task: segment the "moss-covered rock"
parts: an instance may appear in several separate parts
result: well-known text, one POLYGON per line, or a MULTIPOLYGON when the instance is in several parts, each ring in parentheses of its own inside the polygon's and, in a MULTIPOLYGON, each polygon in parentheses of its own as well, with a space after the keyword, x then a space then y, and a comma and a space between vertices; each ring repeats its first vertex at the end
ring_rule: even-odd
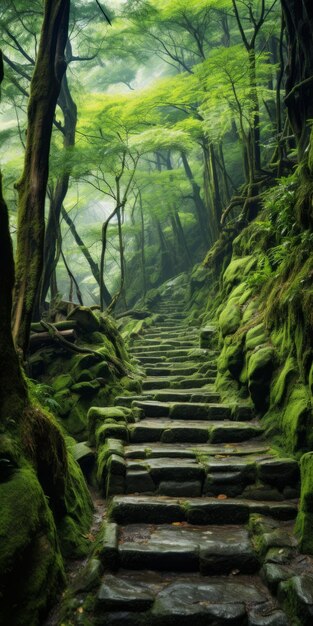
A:
POLYGON ((271 403, 275 406, 279 406, 283 403, 286 398, 287 392, 289 387, 292 382, 298 379, 299 374, 297 366, 296 361, 292 356, 288 356, 280 370, 279 369, 273 381, 271 388, 271 403))
POLYGON ((52 385, 53 390, 57 393, 63 390, 69 389, 72 385, 73 383, 73 379, 71 375, 69 374, 60 374, 62 375, 58 376, 53 380, 52 385))
POLYGON ((292 387, 288 400, 280 414, 280 425, 284 438, 284 446, 286 450, 293 452, 301 450, 308 450, 312 448, 313 442, 313 422, 312 409, 307 388, 300 384, 292 387))
POLYGON ((100 323, 94 311, 93 312, 90 308, 81 306, 82 307, 77 307, 68 315, 68 319, 73 320, 77 323, 78 327, 84 332, 89 332, 91 333, 100 330, 100 323))
POLYGON ((88 412, 88 426, 90 442, 95 440, 95 434, 98 432, 99 426, 108 422, 113 423, 127 423, 127 417, 131 415, 131 410, 124 407, 91 407, 88 412))
POLYGON ((219 317, 219 323, 221 331, 223 337, 235 333, 239 327, 241 319, 241 309, 236 299, 231 298, 227 303, 224 309, 221 313, 219 317))
POLYGON ((270 346, 266 346, 252 352, 248 362, 248 385, 250 394, 257 409, 263 409, 267 406, 269 393, 270 382, 274 366, 275 350, 270 346))
POLYGON ((17 626, 23 626, 29 624, 36 626, 41 623, 41 617, 63 583, 64 575, 63 564, 59 548, 53 517, 41 487, 35 473, 31 468, 26 466, 16 471, 10 480, 0 483, 0 499, 1 503, 0 522, 0 591, 1 595, 0 610, 0 623, 5 624, 13 624, 17 626))
POLYGON ((264 325, 261 323, 251 328, 247 331, 246 336, 245 346, 246 350, 254 350, 263 344, 265 344, 268 340, 265 329, 264 325))
POLYGON ((78 464, 74 459, 70 449, 68 455, 68 466, 69 470, 66 482, 65 497, 65 509, 66 513, 58 523, 58 533, 60 540, 61 549, 64 556, 77 557, 85 555, 89 548, 89 544, 87 536, 91 524, 93 511, 93 504, 83 475, 81 469, 78 464))
POLYGON ((256 266, 257 260, 254 256, 246 256, 238 258, 232 260, 227 267, 223 275, 223 283, 226 288, 229 288, 241 282, 243 277, 247 275, 252 268, 256 266))

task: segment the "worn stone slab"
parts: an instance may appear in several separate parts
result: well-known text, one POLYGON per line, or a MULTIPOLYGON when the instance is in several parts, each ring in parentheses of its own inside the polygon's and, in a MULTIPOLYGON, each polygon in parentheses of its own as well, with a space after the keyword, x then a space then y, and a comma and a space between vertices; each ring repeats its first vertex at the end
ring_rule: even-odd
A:
POLYGON ((154 599, 153 594, 148 590, 147 586, 139 583, 133 584, 130 582, 111 575, 105 575, 96 600, 96 605, 97 609, 116 610, 124 610, 133 611, 135 610, 144 611, 148 609, 152 606, 154 599))
POLYGON ((170 410, 170 406, 168 403, 158 402, 153 400, 151 401, 133 401, 133 406, 142 409, 146 417, 165 417, 169 416, 170 410))
POLYGON ((118 569, 119 562, 118 551, 118 528, 117 524, 111 522, 106 522, 101 529, 98 537, 97 554, 101 562, 104 569, 107 570, 114 571, 118 569))
POLYGON ((131 496, 115 496, 112 501, 109 513, 110 520, 114 521, 119 524, 141 523, 144 519, 146 523, 163 523, 184 521, 185 515, 183 508, 176 500, 159 497, 131 496))
POLYGON ((278 598, 286 607, 302 626, 312 626, 313 620, 313 576, 303 574, 303 575, 294 576, 288 581, 280 583, 278 590, 278 598))
POLYGON ((127 494, 138 493, 154 493, 156 490, 156 486, 150 474, 147 470, 128 470, 126 475, 126 479, 125 488, 127 494))
POLYGON ((152 478, 155 482, 159 482, 163 480, 171 480, 175 481, 190 480, 198 480, 200 481, 204 479, 204 468, 194 460, 159 458, 155 458, 147 460, 147 466, 152 478))
POLYGON ((243 624, 246 613, 245 605, 261 604, 267 597, 256 590, 253 585, 215 580, 211 582, 174 582, 159 593, 154 605, 152 613, 164 619, 172 618, 172 624, 180 624, 185 625, 193 623, 202 626, 209 624, 243 624))
POLYGON ((170 408, 169 414, 172 419, 187 419, 194 420, 192 419, 225 420, 231 419, 231 407, 222 404, 212 403, 197 403, 189 402, 187 403, 175 403, 170 408))
POLYGON ((266 483, 272 484, 276 486, 282 486, 288 484, 292 484, 298 481, 300 477, 299 470, 299 466, 296 460, 288 458, 276 458, 263 460, 258 466, 258 475, 260 480, 266 483))
POLYGON ((201 496, 202 492, 202 481, 197 481, 185 480, 181 482, 176 481, 172 480, 166 481, 160 481, 158 488, 158 494, 160 495, 178 497, 197 497, 201 496))

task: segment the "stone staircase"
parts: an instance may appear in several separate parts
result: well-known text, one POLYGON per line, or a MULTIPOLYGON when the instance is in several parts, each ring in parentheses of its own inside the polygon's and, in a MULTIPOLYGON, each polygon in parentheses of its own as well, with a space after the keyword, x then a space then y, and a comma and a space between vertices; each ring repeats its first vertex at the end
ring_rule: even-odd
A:
POLYGON ((297 461, 277 456, 263 437, 262 427, 247 403, 233 405, 222 403, 214 385, 216 370, 216 350, 199 348, 199 328, 191 328, 185 321, 183 305, 160 302, 158 310, 160 321, 142 337, 134 340, 131 352, 146 373, 142 395, 117 397, 115 405, 136 408, 142 419, 128 425, 128 440, 123 442, 108 438, 105 444, 110 467, 106 480, 107 495, 111 496, 106 520, 90 567, 98 568, 102 578, 94 593, 88 624, 135 626, 209 625, 280 626, 295 624, 284 611, 284 581, 302 572, 303 566, 293 533, 293 521, 296 517, 299 475, 297 461))

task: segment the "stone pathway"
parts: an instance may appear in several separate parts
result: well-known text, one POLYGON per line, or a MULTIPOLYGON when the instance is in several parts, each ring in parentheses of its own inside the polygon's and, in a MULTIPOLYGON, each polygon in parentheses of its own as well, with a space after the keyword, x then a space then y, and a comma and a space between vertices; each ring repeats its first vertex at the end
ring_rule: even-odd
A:
MULTIPOLYGON (((282 608, 289 593, 288 580, 300 581, 299 575, 312 570, 312 560, 298 553, 292 524, 296 516, 299 474, 297 461, 276 456, 262 436, 262 427, 247 404, 232 406, 222 403, 214 387, 216 371, 216 351, 199 348, 199 330, 186 325, 182 306, 165 302, 158 305, 161 321, 133 344, 131 351, 146 372, 142 396, 116 398, 116 406, 136 406, 142 418, 128 426, 128 442, 106 439, 106 453, 110 460, 106 488, 111 497, 107 518, 94 552, 83 573, 81 586, 76 585, 76 624, 138 626, 207 625, 284 626, 295 624, 282 608)), ((313 624, 313 611, 299 594, 303 601, 303 624, 313 624)))

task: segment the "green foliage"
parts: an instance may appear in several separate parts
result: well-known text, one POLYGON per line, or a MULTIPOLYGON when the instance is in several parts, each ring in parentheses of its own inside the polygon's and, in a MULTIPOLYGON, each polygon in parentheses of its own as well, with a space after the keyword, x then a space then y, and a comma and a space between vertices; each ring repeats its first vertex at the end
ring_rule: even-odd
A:
POLYGON ((28 379, 28 384, 31 396, 43 407, 47 409, 52 413, 59 412, 60 406, 54 398, 55 391, 52 386, 37 381, 32 379, 28 379))

